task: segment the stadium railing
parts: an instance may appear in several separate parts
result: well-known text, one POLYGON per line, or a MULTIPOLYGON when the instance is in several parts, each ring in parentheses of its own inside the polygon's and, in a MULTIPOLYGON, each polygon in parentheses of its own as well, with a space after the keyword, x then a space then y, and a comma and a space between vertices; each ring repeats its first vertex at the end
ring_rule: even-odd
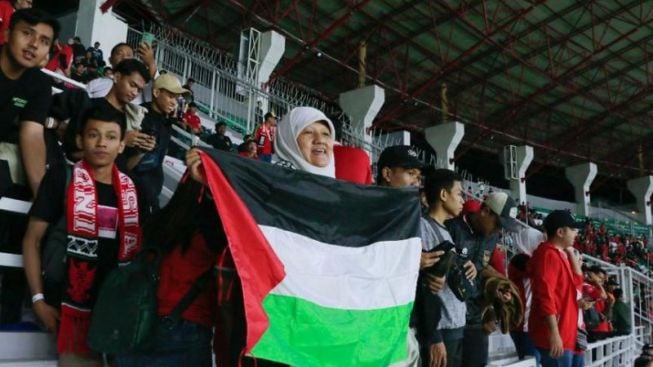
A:
MULTIPOLYGON (((338 107, 324 98, 317 92, 283 79, 276 79, 263 88, 243 79, 238 76, 236 60, 230 55, 219 51, 199 41, 190 38, 178 32, 164 27, 153 26, 147 30, 157 36, 156 58, 159 69, 175 74, 184 81, 191 77, 196 81, 193 86, 194 100, 201 110, 212 119, 224 121, 230 129, 244 135, 252 133, 258 123, 262 121, 264 112, 273 111, 279 116, 283 116, 292 108, 298 106, 310 106, 320 109, 328 115, 338 118, 343 124, 342 133, 342 140, 344 144, 363 148, 371 154, 373 162, 385 147, 396 144, 393 140, 378 133, 371 133, 368 140, 362 138, 369 132, 354 130, 348 116, 338 107), (267 101, 267 111, 262 111, 258 104, 263 101, 267 101)), ((129 27, 127 38, 127 43, 134 47, 140 42, 142 32, 129 27)))

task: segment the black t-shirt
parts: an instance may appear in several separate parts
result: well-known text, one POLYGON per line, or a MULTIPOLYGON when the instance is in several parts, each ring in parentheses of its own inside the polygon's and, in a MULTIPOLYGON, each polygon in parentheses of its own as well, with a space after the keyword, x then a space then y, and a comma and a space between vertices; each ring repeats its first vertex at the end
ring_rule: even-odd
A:
MULTIPOLYGON (((89 98, 85 90, 68 90, 55 96, 52 107, 50 111, 50 115, 62 121, 69 119, 68 125, 65 130, 63 144, 64 150, 68 158, 72 160, 72 155, 80 150, 76 143, 76 136, 80 130, 83 116, 89 108, 104 105, 116 111, 116 113, 123 113, 111 105, 106 98, 89 98)), ((116 162, 120 169, 124 171, 124 166, 122 161, 119 157, 116 162)))
POLYGON ((86 48, 81 44, 76 43, 72 45, 74 57, 76 58, 80 57, 84 57, 86 53, 86 48))
POLYGON ((207 138, 206 144, 207 143, 211 145, 216 149, 226 151, 232 151, 232 148, 233 144, 231 140, 228 136, 222 136, 218 134, 214 134, 207 138))
MULTIPOLYGON (((168 150, 170 140, 172 120, 154 111, 150 103, 142 104, 148 111, 141 123, 141 132, 156 137, 156 146, 152 151, 146 152, 140 161, 129 173, 137 189, 139 200, 139 205, 143 211, 150 205, 157 202, 162 189, 164 179, 163 168, 163 161, 168 150)), ((127 159, 142 152, 139 149, 127 147, 122 155, 127 159)))
MULTIPOLYGON (((98 274, 104 275, 117 266, 117 259, 119 246, 117 196, 112 185, 96 182, 97 198, 98 198, 97 219, 99 233, 98 244, 98 274)), ((64 214, 67 187, 66 183, 67 175, 72 175, 72 167, 68 168, 70 173, 62 166, 56 166, 46 171, 30 211, 29 215, 43 220, 54 226, 64 214)))
MULTIPOLYGON (((19 122, 24 121, 33 121, 44 125, 47 116, 52 96, 52 80, 46 75, 38 69, 28 69, 16 80, 8 79, 0 69, 0 142, 18 143, 19 129, 19 122)), ((2 49, 0 46, 0 53, 2 49)))

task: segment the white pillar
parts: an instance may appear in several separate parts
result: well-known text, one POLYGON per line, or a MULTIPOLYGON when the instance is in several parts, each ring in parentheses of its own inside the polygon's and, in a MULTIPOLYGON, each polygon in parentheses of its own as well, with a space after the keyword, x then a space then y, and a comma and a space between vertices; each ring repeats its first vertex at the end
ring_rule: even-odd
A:
POLYGON ((569 167, 565 169, 566 178, 574 185, 575 198, 577 205, 577 214, 584 216, 589 216, 590 192, 590 187, 597 174, 597 167, 595 163, 589 162, 569 167))
POLYGON ((517 178, 517 179, 510 179, 510 185, 512 197, 518 198, 518 204, 524 204, 527 202, 526 179, 526 172, 532 161, 534 156, 534 152, 531 146, 526 145, 516 147, 517 178))
MULTIPOLYGON (((258 79, 256 85, 261 87, 268 82, 272 73, 277 66, 285 51, 285 37, 274 31, 268 31, 259 34, 258 38, 259 46, 256 54, 257 60, 257 70, 256 74, 258 79)), ((266 94, 256 93, 255 100, 260 103, 259 107, 264 113, 271 112, 269 106, 269 101, 266 94)), ((281 111, 272 111, 278 114, 281 111)), ((260 121, 254 121, 254 123, 260 123, 260 121)))
POLYGON ((363 140, 371 144, 372 137, 366 132, 370 128, 374 119, 377 115, 385 102, 385 93, 384 89, 376 85, 371 85, 341 93, 339 96, 339 104, 343 111, 350 117, 353 129, 353 131, 363 133, 363 140))
POLYGON ((461 141, 464 135, 464 125, 459 122, 451 122, 430 127, 425 129, 425 137, 428 143, 433 147, 437 154, 438 167, 454 170, 455 166, 454 161, 454 154, 455 150, 461 141))
POLYGON ((627 186, 636 198, 637 202, 638 218, 647 225, 652 225, 651 203, 650 199, 653 192, 653 176, 645 176, 627 181, 627 186))
POLYGON ((258 78, 259 78, 258 82, 262 84, 268 82, 270 76, 282 57, 285 51, 285 37, 282 35, 274 31, 269 31, 261 33, 260 38, 259 63, 258 78))
POLYGON ((100 10, 100 5, 106 0, 84 0, 79 2, 75 31, 75 35, 80 37, 83 44, 87 47, 92 47, 95 42, 100 42, 100 48, 103 52, 104 57, 107 64, 111 49, 118 43, 126 41, 127 37, 128 25, 114 15, 112 11, 103 14, 100 10))

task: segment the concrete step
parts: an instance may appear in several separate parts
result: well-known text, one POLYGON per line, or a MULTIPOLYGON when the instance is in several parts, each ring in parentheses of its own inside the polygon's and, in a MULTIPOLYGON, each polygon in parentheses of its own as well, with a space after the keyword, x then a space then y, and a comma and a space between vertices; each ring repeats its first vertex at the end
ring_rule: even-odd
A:
POLYGON ((52 334, 45 332, 26 332, 0 332, 0 362, 2 366, 9 366, 18 361, 32 362, 47 361, 51 361, 56 359, 56 348, 55 339, 52 334))
POLYGON ((0 360, 0 367, 57 367, 57 360, 0 360))

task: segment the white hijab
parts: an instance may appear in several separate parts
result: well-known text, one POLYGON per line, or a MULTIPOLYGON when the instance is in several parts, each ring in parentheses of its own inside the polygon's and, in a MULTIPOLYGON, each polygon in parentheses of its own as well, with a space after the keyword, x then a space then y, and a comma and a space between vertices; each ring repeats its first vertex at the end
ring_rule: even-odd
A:
POLYGON ((297 107, 293 109, 279 122, 274 140, 274 148, 276 153, 279 158, 290 162, 298 169, 315 174, 335 178, 335 168, 333 152, 331 152, 328 165, 324 167, 320 167, 310 164, 304 157, 301 152, 297 143, 297 138, 303 129, 314 122, 321 121, 325 121, 330 129, 332 138, 335 139, 335 130, 332 122, 323 112, 311 107, 297 107))

